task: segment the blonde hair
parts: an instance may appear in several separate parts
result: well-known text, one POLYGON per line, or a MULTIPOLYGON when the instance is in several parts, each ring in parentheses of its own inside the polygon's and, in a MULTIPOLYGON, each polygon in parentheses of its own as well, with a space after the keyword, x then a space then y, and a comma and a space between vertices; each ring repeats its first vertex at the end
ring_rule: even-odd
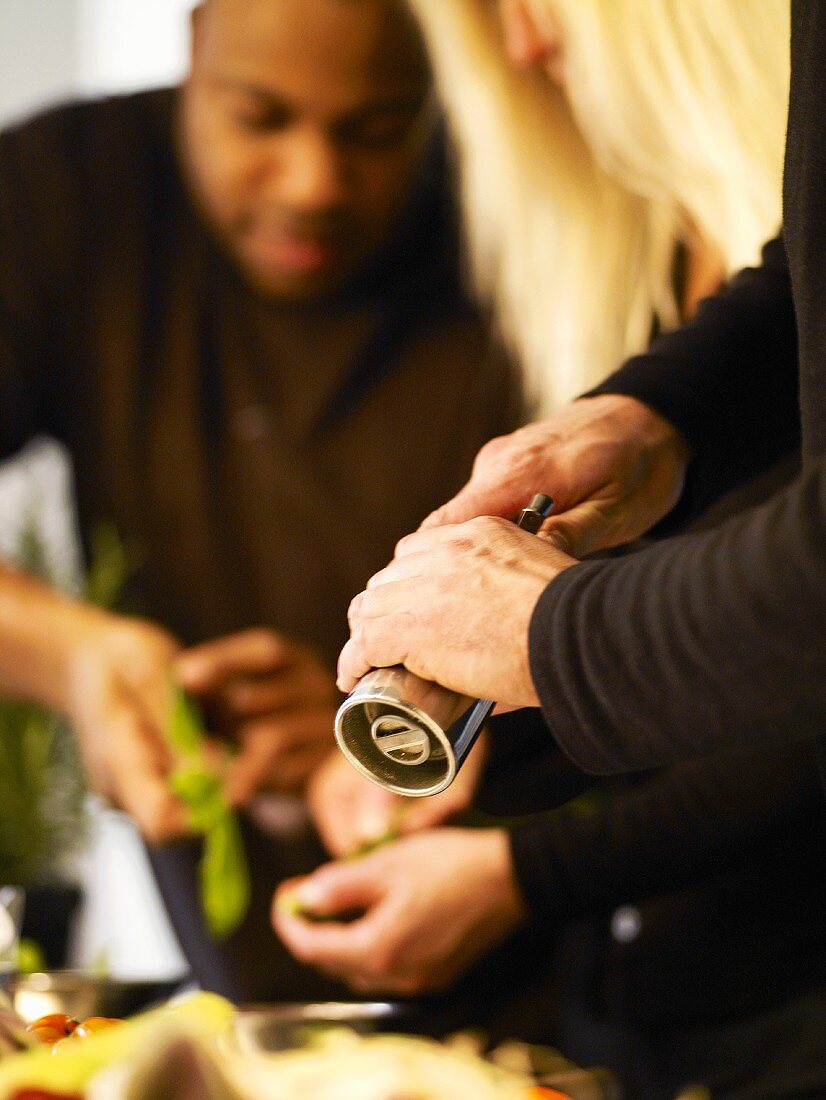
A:
MULTIPOLYGON (((459 152, 463 200, 472 271, 480 294, 494 304, 503 334, 521 355, 541 404, 547 409, 597 382, 624 357, 645 347, 655 322, 669 328, 680 319, 672 282, 677 244, 698 242, 716 253, 726 274, 755 261, 761 245, 780 225, 782 160, 788 86, 789 0, 553 0, 552 10, 562 30, 566 87, 558 89, 543 72, 517 71, 506 58, 494 0, 410 0, 424 30, 447 115, 459 152)), ((539 26, 548 17, 552 0, 526 0, 539 26)))

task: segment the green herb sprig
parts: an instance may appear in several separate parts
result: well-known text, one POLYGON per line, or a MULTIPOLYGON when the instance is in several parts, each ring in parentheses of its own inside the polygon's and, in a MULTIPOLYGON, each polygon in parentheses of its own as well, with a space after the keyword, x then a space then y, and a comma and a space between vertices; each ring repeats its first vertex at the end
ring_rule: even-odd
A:
POLYGON ((170 776, 170 788, 188 807, 192 831, 203 837, 204 848, 199 865, 199 881, 202 910, 210 932, 216 940, 224 940, 238 928, 249 907, 251 892, 250 876, 238 821, 226 798, 219 777, 209 765, 205 756, 206 731, 198 704, 178 686, 174 684, 172 711, 168 735, 169 742, 180 757, 180 764, 170 776))

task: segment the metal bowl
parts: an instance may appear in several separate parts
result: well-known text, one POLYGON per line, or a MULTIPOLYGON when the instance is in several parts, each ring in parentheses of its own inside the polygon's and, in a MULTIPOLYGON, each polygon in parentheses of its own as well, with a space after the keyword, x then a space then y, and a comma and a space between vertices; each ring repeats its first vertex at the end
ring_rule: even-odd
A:
POLYGON ((101 976, 78 970, 57 970, 13 977, 6 983, 8 995, 16 1012, 28 1022, 50 1013, 63 1013, 80 1020, 95 1015, 123 1018, 166 999, 177 991, 180 986, 179 981, 125 980, 101 976))
POLYGON ((305 1046, 309 1037, 321 1029, 347 1027, 361 1034, 402 1029, 406 1014, 404 1006, 388 1002, 331 1002, 327 1003, 313 1003, 249 1006, 238 1012, 231 1027, 229 1043, 237 1051, 244 1054, 277 1052, 305 1046))

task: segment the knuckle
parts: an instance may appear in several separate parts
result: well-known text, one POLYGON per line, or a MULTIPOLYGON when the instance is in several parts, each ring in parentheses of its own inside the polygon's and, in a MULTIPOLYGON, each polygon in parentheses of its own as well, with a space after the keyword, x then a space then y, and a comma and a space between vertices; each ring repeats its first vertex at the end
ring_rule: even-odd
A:
POLYGON ((398 993, 404 996, 415 997, 430 991, 432 987, 432 983, 421 973, 398 982, 396 988, 398 993))
POLYGON ((476 538, 480 529, 480 518, 476 517, 466 521, 442 549, 442 558, 449 560, 454 554, 466 554, 473 550, 476 538))
POLYGON ((360 656, 365 660, 372 663, 380 656, 380 637, 373 621, 369 620, 363 620, 357 626, 354 637, 360 656))
MULTIPOLYGON (((398 540, 395 545, 394 556, 399 556, 410 543, 414 537, 414 533, 409 533, 398 540)), ((440 512, 444 509, 440 509, 438 511, 440 512)))
POLYGON ((501 447, 501 436, 488 441, 482 446, 478 452, 473 466, 474 472, 478 474, 481 469, 487 464, 495 459, 501 447))
POLYGON ((254 627, 245 632, 245 639, 248 645, 255 648, 265 657, 271 659, 276 657, 281 651, 281 643, 276 633, 271 629, 264 627, 254 627))
POLYGON ((392 971, 395 963, 395 951, 384 945, 372 949, 365 957, 362 969, 365 976, 374 981, 379 981, 392 971))

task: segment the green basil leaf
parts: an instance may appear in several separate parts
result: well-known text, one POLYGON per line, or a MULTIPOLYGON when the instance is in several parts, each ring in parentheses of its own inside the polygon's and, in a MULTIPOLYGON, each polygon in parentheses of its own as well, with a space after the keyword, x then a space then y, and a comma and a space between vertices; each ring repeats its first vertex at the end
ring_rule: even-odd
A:
POLYGON ((205 728, 200 709, 195 701, 179 685, 174 685, 172 710, 168 733, 170 744, 180 753, 185 756, 197 755, 202 749, 205 737, 205 728))
POLYGON ((181 758, 180 764, 169 776, 170 789, 188 806, 191 829, 204 837, 204 848, 199 867, 201 903, 208 927, 215 939, 224 939, 238 927, 248 909, 251 891, 249 873, 238 821, 227 802, 219 776, 206 764, 203 751, 206 733, 200 709, 195 701, 178 686, 174 684, 172 712, 168 740, 181 758))
POLYGON ((249 906, 251 888, 248 868, 239 827, 235 815, 228 811, 205 833, 204 850, 199 868, 202 904, 209 931, 217 939, 225 939, 239 926, 249 906))
POLYGON ((221 816, 227 812, 227 806, 219 778, 212 772, 208 772, 199 764, 188 763, 183 765, 169 776, 169 784, 176 796, 186 803, 190 813, 190 826, 195 832, 203 833, 217 823, 221 816))

